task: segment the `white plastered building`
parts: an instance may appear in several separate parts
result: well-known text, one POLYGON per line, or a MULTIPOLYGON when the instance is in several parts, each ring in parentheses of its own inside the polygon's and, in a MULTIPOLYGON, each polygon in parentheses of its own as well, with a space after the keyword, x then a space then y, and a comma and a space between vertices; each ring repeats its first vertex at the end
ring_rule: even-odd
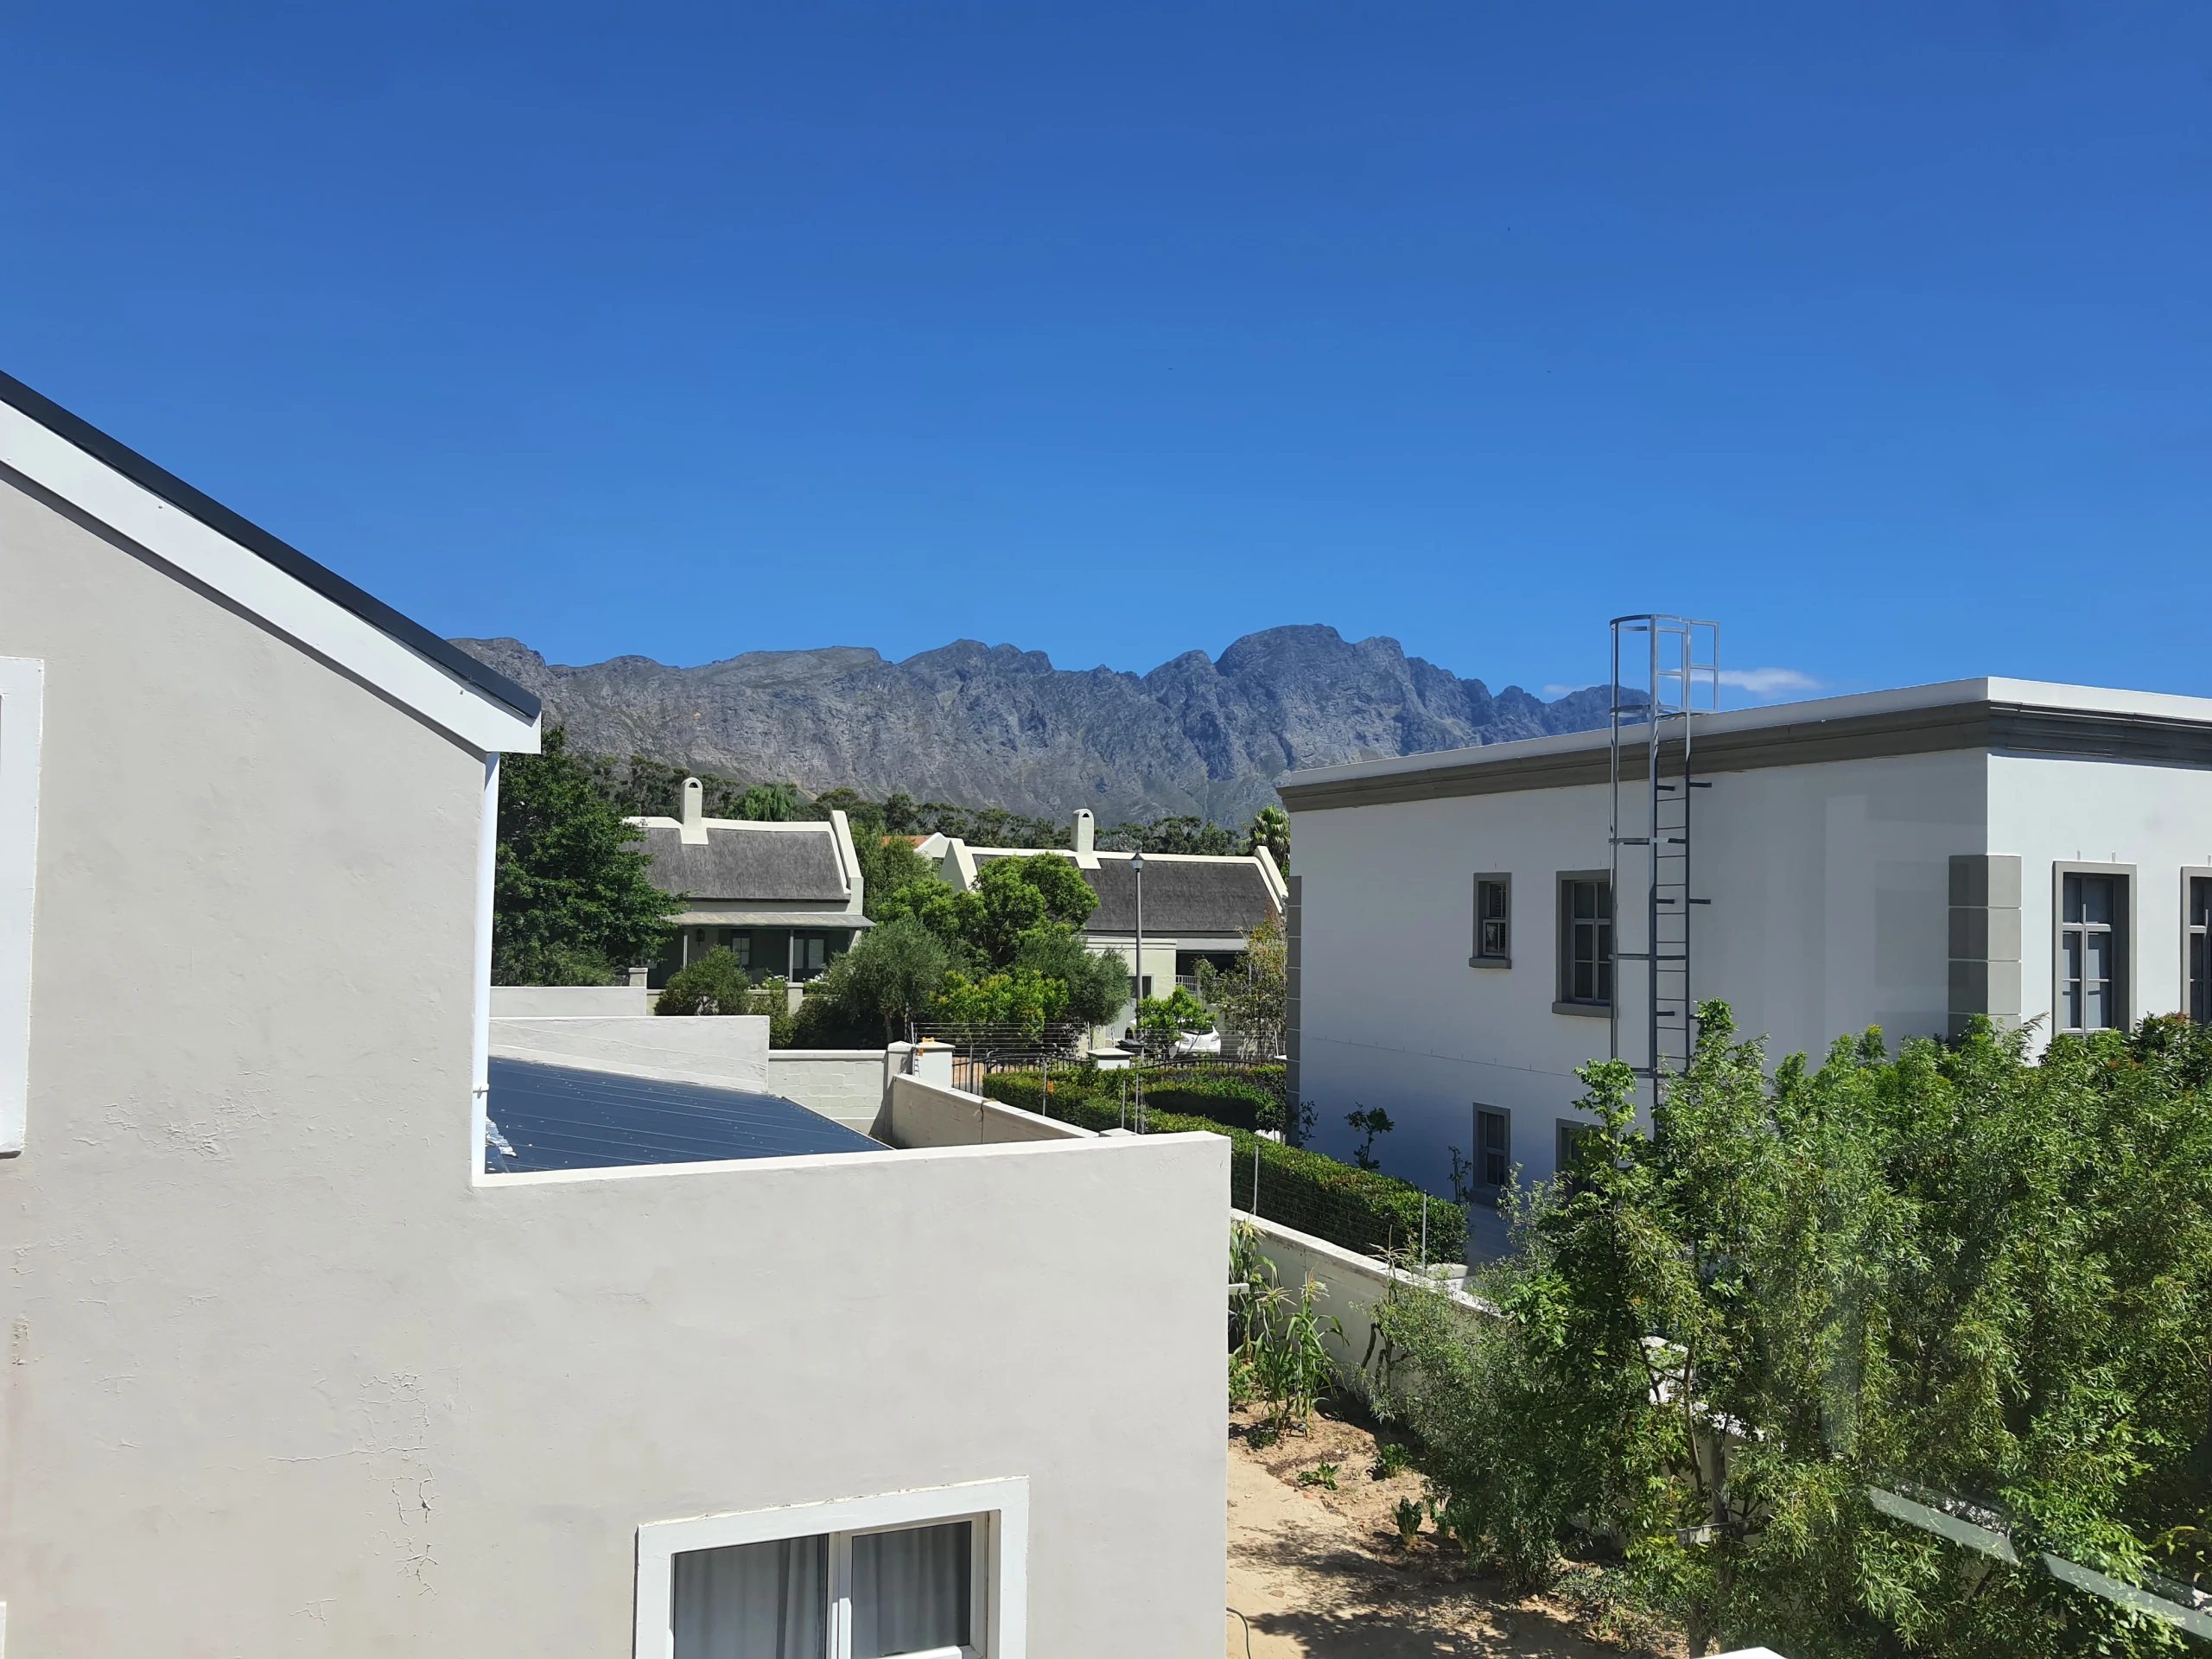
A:
POLYGON ((501 1173, 487 1168, 491 921, 499 755, 537 747, 537 704, 524 691, 22 385, 0 375, 0 1624, 9 1656, 143 1655, 717 1659, 733 1650, 829 1659, 869 1652, 1081 1659, 1211 1651, 1220 1638, 1225 1547, 1223 1328, 1227 1142, 1216 1136, 1095 1137, 904 1075, 887 1080, 874 1136, 813 1122, 842 1150, 501 1173))
MULTIPOLYGON (((2048 1035, 2173 1012, 2212 1015, 2204 940, 2212 906, 2212 700, 2003 679, 1976 679, 1695 717, 1690 853, 1689 1000, 1725 999, 1745 1034, 1766 1036, 1774 1058, 1878 1025, 1890 1040, 1956 1033, 1972 1014, 2048 1035)), ((1456 1153, 1479 1195, 1516 1166, 1525 1180, 1548 1177, 1578 1122, 1576 1067, 1609 1054, 1647 1065, 1642 948, 1649 874, 1626 874, 1614 894, 1608 734, 1600 731, 1293 773, 1281 785, 1298 856, 1290 902, 1293 1088, 1315 1108, 1317 1145, 1341 1150, 1351 1109, 1382 1107, 1397 1126, 1375 1146, 1385 1168, 1445 1192, 1456 1153)))

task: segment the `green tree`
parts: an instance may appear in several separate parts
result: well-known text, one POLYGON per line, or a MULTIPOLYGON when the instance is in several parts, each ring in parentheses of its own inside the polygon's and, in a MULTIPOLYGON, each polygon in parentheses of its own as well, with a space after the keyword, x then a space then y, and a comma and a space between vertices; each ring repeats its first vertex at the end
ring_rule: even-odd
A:
POLYGON ((756 784, 746 789, 737 804, 737 817, 757 822, 785 822, 806 820, 815 816, 795 786, 788 783, 756 784))
POLYGON ((1794 1057, 1770 1073, 1758 1045, 1737 1042, 1726 1006, 1707 1003, 1690 1069, 1670 1083, 1650 1134, 1637 1128, 1632 1073, 1617 1062, 1585 1068, 1593 1129, 1570 1176, 1511 1200, 1519 1251, 1484 1286, 1509 1318, 1471 1324, 1428 1295, 1394 1298, 1381 1321, 1407 1364, 1393 1370, 1392 1406, 1424 1435, 1448 1523, 1471 1551, 1525 1583, 1541 1582, 1578 1525, 1625 1540, 1629 1570, 1647 1597, 1688 1629, 1694 1652, 1759 1641, 1803 1659, 1927 1653, 1961 1659, 2180 1651, 2174 1626, 2057 1576, 2049 1560, 2183 1596, 2212 1504, 2212 1033, 2179 1021, 2150 1021, 2133 1033, 2057 1039, 2037 1064, 2021 1038, 1978 1027, 1954 1048, 1916 1041, 1891 1058, 1876 1034, 1839 1043, 1817 1071, 1794 1057), (1973 1548, 1878 1508, 1878 1493, 1940 1510, 2007 1541, 2000 1554, 1973 1548))
POLYGON ((906 841, 854 822, 852 828, 855 848, 863 880, 863 908, 871 920, 885 920, 887 903, 893 893, 921 883, 938 881, 934 867, 906 841))
POLYGON ((1050 853, 990 861, 978 873, 976 893, 982 902, 982 914, 972 944, 993 967, 1011 964, 1025 937, 1039 926, 1052 922, 1079 928, 1096 906, 1098 898, 1071 859, 1050 853))
POLYGON ((748 974, 728 947, 718 947, 677 968, 655 1001, 655 1014, 664 1015, 698 1016, 734 1015, 753 1012, 754 988, 748 974))
POLYGON ((887 1042, 906 1035, 911 1020, 930 1007, 952 969, 952 957, 942 940, 911 913, 878 925, 830 967, 820 988, 810 993, 809 1001, 823 997, 856 1020, 880 1027, 887 1042))
MULTIPOLYGON (((1203 1002, 1187 988, 1179 984, 1166 998, 1144 998, 1137 1004, 1135 1021, 1136 1031, 1148 1054, 1162 1055, 1173 1052, 1176 1042, 1185 1034, 1200 1033, 1212 1029, 1214 1020, 1203 1002)), ((1126 976, 1122 985, 1126 996, 1126 976)))
POLYGON ((1048 1025, 1061 1019, 1067 1012, 1066 987, 1061 982, 1020 968, 975 976, 957 970, 949 975, 931 1008, 937 1018, 957 1026, 1017 1032, 1032 1043, 1040 1041, 1048 1025))
POLYGON ((598 789, 588 765, 567 749, 565 729, 556 727, 545 734, 539 755, 511 754, 501 760, 494 899, 493 978, 499 984, 581 984, 608 982, 618 971, 658 955, 680 901, 652 885, 645 855, 633 846, 639 834, 598 789))
POLYGON ((1247 825, 1243 837, 1243 850, 1248 856, 1264 845, 1280 870, 1287 872, 1290 861, 1290 824, 1287 811, 1280 805, 1268 805, 1259 810, 1247 825))
POLYGON ((1096 845, 1107 850, 1229 856, 1236 851, 1236 837, 1229 829, 1206 819, 1191 816, 1166 817, 1144 823, 1123 822, 1099 833, 1096 845))
POLYGON ((1023 936, 1018 944, 1012 966, 1057 982, 1066 988, 1065 1015, 1095 1027, 1114 1018, 1127 1001, 1127 963, 1117 955, 1090 950, 1081 933, 1064 922, 1046 922, 1023 936))
POLYGON ((1281 919, 1270 914, 1250 931, 1240 959, 1227 969, 1217 969, 1209 962, 1201 962, 1198 972, 1200 996, 1217 1014, 1225 1039, 1234 1039, 1249 1057, 1270 1058, 1282 1052, 1287 1024, 1287 954, 1281 919))

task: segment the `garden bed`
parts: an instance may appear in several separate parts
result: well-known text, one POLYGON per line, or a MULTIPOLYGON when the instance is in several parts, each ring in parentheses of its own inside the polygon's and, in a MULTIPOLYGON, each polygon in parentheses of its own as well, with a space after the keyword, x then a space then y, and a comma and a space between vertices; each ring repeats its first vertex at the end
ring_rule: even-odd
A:
MULTIPOLYGON (((1375 1432, 1358 1422, 1317 1412, 1306 1430, 1273 1440, 1254 1433, 1260 1411, 1232 1413, 1230 1432, 1228 1604, 1249 1621, 1250 1659, 1594 1659, 1656 1654, 1678 1659, 1688 1651, 1681 1641, 1624 1642, 1611 1630, 1592 1568, 1570 1568, 1564 1586, 1587 1605, 1580 1610, 1560 1597, 1517 1598, 1469 1572, 1455 1547, 1440 1541, 1427 1522, 1410 1548, 1401 1548, 1393 1510, 1401 1500, 1420 1498, 1422 1481, 1410 1468, 1378 1480, 1370 1477, 1381 1445, 1375 1432), (1327 1463, 1335 1465, 1335 1488, 1300 1484, 1299 1477, 1327 1463)), ((1247 1631, 1233 1615, 1225 1620, 1227 1659, 1245 1659, 1247 1631)))

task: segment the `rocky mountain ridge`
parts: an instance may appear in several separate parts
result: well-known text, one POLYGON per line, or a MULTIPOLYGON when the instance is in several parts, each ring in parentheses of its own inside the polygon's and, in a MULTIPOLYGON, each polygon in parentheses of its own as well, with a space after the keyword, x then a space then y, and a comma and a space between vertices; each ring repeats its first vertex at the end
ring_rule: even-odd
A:
POLYGON ((865 646, 752 652, 688 669, 630 655, 586 666, 556 665, 512 638, 454 641, 546 701, 548 722, 566 724, 575 747, 621 756, 634 753, 753 780, 792 780, 810 792, 847 785, 876 798, 891 791, 1054 817, 1088 805, 1103 819, 1190 813, 1234 823, 1275 799, 1274 781, 1290 770, 1591 728, 1605 721, 1605 692, 1596 686, 1548 702, 1515 685, 1497 691, 1414 656, 1386 636, 1347 642, 1332 626, 1304 624, 1246 634, 1214 658, 1193 650, 1141 675, 1108 669, 1062 670, 1041 652, 963 639, 895 662, 865 646))

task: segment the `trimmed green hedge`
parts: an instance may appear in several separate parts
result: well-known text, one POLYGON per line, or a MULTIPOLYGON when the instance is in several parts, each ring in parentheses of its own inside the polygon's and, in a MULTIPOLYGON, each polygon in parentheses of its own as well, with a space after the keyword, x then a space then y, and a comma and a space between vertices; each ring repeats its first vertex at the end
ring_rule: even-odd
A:
MULTIPOLYGON (((1253 1153, 1259 1152, 1259 1214, 1357 1251, 1411 1250, 1421 1238, 1425 1193, 1397 1178, 1355 1167, 1314 1151, 1289 1146, 1209 1117, 1169 1111, 1160 1103, 1180 1084, 1147 1085, 1147 1124, 1150 1133, 1206 1132, 1226 1135, 1232 1142, 1231 1202, 1240 1209, 1252 1205, 1253 1153)), ((1053 1078, 1048 1106, 1043 1078, 1036 1072, 1000 1072, 985 1078, 981 1093, 1005 1103, 1093 1129, 1114 1129, 1122 1122, 1119 1091, 1103 1092, 1103 1082, 1087 1084, 1078 1073, 1053 1078)), ((1447 1199, 1427 1198, 1427 1254, 1432 1262, 1463 1259, 1465 1248, 1465 1216, 1461 1207, 1447 1199)))

